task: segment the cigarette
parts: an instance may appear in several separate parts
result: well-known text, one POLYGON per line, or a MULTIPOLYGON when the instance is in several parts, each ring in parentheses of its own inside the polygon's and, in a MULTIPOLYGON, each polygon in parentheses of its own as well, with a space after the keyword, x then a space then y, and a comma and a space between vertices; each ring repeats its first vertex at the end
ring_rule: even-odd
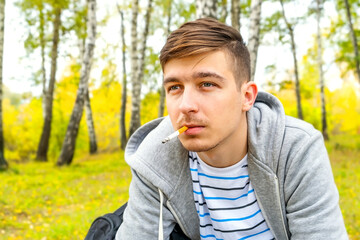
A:
POLYGON ((183 127, 173 133, 167 137, 163 140, 162 141, 163 144, 168 142, 179 135, 187 130, 188 128, 187 126, 183 126, 183 127))

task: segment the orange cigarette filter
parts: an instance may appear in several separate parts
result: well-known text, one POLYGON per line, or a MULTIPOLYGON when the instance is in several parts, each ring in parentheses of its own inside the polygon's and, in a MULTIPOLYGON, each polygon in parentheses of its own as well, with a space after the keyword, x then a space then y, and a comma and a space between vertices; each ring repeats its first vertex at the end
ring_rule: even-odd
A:
POLYGON ((186 131, 188 128, 187 126, 184 126, 178 130, 179 134, 180 134, 186 131))
POLYGON ((183 126, 183 127, 179 129, 167 137, 162 141, 163 144, 168 142, 179 135, 187 130, 188 128, 187 126, 183 126))

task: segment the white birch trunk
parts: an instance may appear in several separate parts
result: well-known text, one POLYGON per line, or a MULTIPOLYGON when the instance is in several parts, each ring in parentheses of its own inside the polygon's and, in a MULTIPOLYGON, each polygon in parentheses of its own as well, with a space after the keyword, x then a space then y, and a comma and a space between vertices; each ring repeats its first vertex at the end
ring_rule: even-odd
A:
POLYGON ((124 24, 124 19, 123 14, 118 5, 118 11, 120 15, 121 23, 120 22, 121 27, 121 31, 122 51, 122 66, 123 70, 122 87, 122 97, 120 113, 120 139, 121 149, 125 149, 127 141, 126 131, 125 118, 126 109, 127 97, 127 84, 126 65, 125 61, 126 57, 126 48, 124 24))
POLYGON ((228 3, 227 0, 221 0, 220 10, 220 14, 219 21, 223 22, 224 24, 226 21, 226 19, 228 15, 228 5, 227 7, 228 3))
POLYGON ((215 0, 196 0, 196 18, 202 18, 209 17, 217 19, 217 1, 215 0))
MULTIPOLYGON (((162 117, 164 116, 165 102, 165 90, 163 86, 164 85, 161 85, 160 92, 160 97, 159 108, 158 117, 162 117)), ((172 15, 171 16, 172 10, 172 0, 169 0, 168 3, 169 4, 167 10, 168 8, 167 17, 167 24, 166 35, 167 37, 170 33, 170 30, 172 15)))
POLYGON ((324 75, 323 70, 322 49, 321 30, 320 26, 321 16, 322 5, 321 0, 316 0, 317 4, 316 14, 317 20, 317 36, 318 50, 317 59, 319 71, 320 92, 321 94, 321 108, 322 128, 322 133, 325 140, 329 140, 328 132, 327 129, 326 108, 325 98, 324 87, 324 75))
POLYGON ((37 152, 36 159, 40 161, 47 161, 47 153, 49 144, 49 140, 51 135, 52 109, 53 105, 53 96, 55 85, 56 80, 57 62, 58 53, 59 35, 61 23, 61 10, 58 6, 55 10, 55 18, 53 24, 53 36, 51 56, 51 65, 50 78, 47 91, 46 90, 45 100, 46 102, 45 107, 44 122, 41 137, 38 146, 37 152))
POLYGON ((138 68, 136 74, 136 78, 132 80, 136 80, 133 83, 132 107, 133 107, 131 120, 130 131, 130 135, 132 135, 141 125, 140 116, 141 94, 141 86, 144 74, 145 56, 146 44, 149 30, 150 20, 152 8, 152 0, 149 0, 146 12, 145 19, 145 28, 143 32, 141 46, 139 50, 139 57, 138 68))
POLYGON ((39 39, 40 37, 41 56, 41 68, 42 80, 42 84, 43 90, 42 88, 43 93, 42 100, 43 114, 43 118, 45 118, 46 104, 46 98, 47 94, 46 87, 46 78, 45 59, 45 18, 44 14, 43 9, 44 8, 42 3, 40 3, 39 10, 40 30, 39 39))
POLYGON ((262 0, 252 0, 251 3, 250 23, 249 27, 249 31, 248 48, 250 53, 251 67, 251 81, 254 81, 254 79, 256 68, 257 56, 260 39, 260 34, 261 10, 262 0))
POLYGON ((5 6, 5 0, 0 0, 0 169, 6 169, 8 168, 8 164, 4 156, 4 147, 3 126, 2 105, 2 100, 3 96, 2 89, 3 85, 2 84, 3 74, 2 76, 3 64, 3 56, 4 36, 4 30, 5 10, 4 12, 5 6))
POLYGON ((281 5, 282 9, 282 14, 288 30, 289 32, 290 37, 291 41, 291 49, 293 57, 294 66, 295 84, 295 91, 297 102, 297 106, 298 118, 303 119, 303 116, 301 103, 300 86, 299 77, 297 60, 296 53, 296 47, 294 33, 293 27, 288 21, 286 16, 284 7, 283 2, 283 0, 280 0, 281 5))
POLYGON ((89 77, 92 63, 93 54, 95 46, 96 34, 96 0, 87 0, 88 9, 87 35, 85 52, 81 68, 80 80, 75 103, 65 137, 59 159, 58 158, 57 165, 60 166, 65 164, 69 165, 72 162, 75 149, 75 144, 83 111, 85 99, 85 95, 87 90, 89 77))
POLYGON ((240 31, 241 24, 240 23, 240 0, 231 0, 231 23, 232 27, 233 27, 239 31, 240 31))
POLYGON ((345 4, 347 17, 349 26, 350 32, 351 37, 354 50, 355 60, 355 62, 357 77, 360 84, 360 58, 359 54, 357 38, 353 27, 352 18, 350 8, 348 0, 344 0, 345 4))
POLYGON ((89 142, 89 150, 90 154, 93 154, 97 152, 97 145, 96 136, 92 112, 90 101, 90 96, 88 86, 87 87, 85 95, 84 103, 86 119, 86 123, 88 128, 89 142))
POLYGON ((131 78, 132 88, 131 111, 131 118, 130 123, 129 136, 131 136, 136 130, 140 125, 140 98, 141 82, 137 79, 138 75, 138 49, 137 44, 138 46, 137 29, 137 21, 139 8, 138 4, 139 4, 138 0, 132 0, 132 10, 131 33, 131 78))

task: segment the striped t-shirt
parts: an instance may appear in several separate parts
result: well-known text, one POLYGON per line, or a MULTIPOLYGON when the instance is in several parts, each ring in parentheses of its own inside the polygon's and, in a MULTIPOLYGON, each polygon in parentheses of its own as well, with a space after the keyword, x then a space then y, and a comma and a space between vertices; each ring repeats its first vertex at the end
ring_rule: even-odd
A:
POLYGON ((230 239, 269 240, 274 238, 268 226, 265 221, 260 209, 253 189, 249 178, 247 166, 247 155, 239 162, 229 167, 223 168, 218 168, 212 167, 203 162, 195 152, 189 152, 189 161, 193 184, 194 199, 200 222, 200 233, 201 239, 230 239))

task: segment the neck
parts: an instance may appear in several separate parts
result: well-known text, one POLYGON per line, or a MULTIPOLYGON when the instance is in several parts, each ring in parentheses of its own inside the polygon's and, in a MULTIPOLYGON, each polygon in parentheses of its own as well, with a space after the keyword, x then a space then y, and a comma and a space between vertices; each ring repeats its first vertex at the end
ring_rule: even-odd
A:
POLYGON ((233 133, 233 136, 229 137, 229 139, 225 139, 224 141, 219 143, 219 145, 212 149, 208 151, 204 152, 198 152, 199 157, 207 164, 213 167, 222 168, 231 166, 237 163, 243 159, 247 153, 247 121, 245 117, 245 121, 241 124, 244 124, 242 128, 238 131, 233 133))

